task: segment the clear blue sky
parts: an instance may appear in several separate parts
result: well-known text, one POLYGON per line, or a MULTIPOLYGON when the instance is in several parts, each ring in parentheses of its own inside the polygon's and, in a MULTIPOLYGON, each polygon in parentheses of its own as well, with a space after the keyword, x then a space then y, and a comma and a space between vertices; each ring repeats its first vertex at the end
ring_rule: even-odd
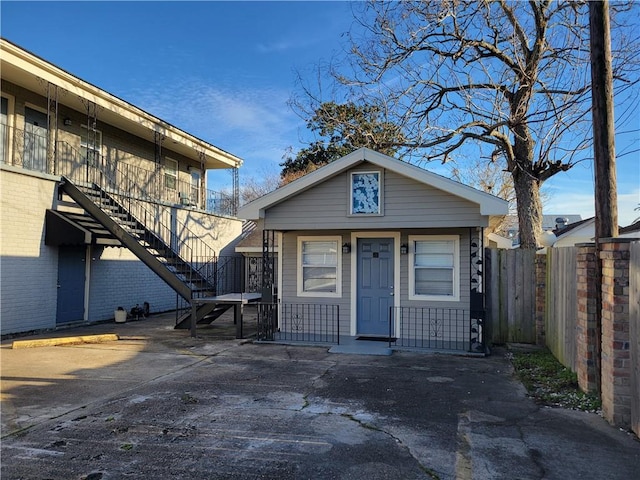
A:
MULTIPOLYGON (((79 77, 243 159, 242 178, 277 174, 287 147, 300 148, 300 140, 310 138, 303 121, 294 114, 286 104, 295 88, 296 70, 308 74, 319 61, 327 61, 344 47, 344 34, 353 22, 350 3, 343 2, 41 2, 3 0, 0 4, 2 36, 79 77)), ((547 200, 544 212, 549 214, 580 214, 585 218, 593 215, 593 171, 591 162, 583 162, 566 173, 560 173, 546 183, 547 200)), ((618 160, 619 223, 624 226, 640 215, 635 209, 640 200, 640 115, 625 125, 626 134, 617 136, 618 160)), ((229 187, 229 180, 216 176, 211 180, 227 184, 210 184, 209 188, 229 187)), ((430 169, 443 173, 439 165, 426 165, 430 169)))

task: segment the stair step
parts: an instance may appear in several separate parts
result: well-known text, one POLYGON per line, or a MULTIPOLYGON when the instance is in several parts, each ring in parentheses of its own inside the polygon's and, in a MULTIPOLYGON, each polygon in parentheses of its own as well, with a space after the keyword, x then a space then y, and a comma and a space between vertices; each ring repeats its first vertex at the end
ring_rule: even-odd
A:
MULTIPOLYGON (((123 228, 129 236, 121 240, 122 245, 139 251, 138 256, 151 266, 155 260, 164 265, 168 270, 161 271, 156 268, 160 275, 178 291, 182 296, 210 297, 215 295, 214 279, 207 278, 198 272, 201 265, 192 265, 180 258, 178 254, 155 233, 149 230, 140 222, 134 218, 125 206, 129 204, 126 199, 122 205, 123 196, 119 194, 113 195, 107 190, 94 186, 84 186, 68 181, 69 188, 62 186, 61 191, 69 197, 86 206, 87 212, 94 212, 87 215, 82 211, 78 212, 79 216, 76 220, 79 224, 90 230, 97 236, 103 235, 107 238, 113 236, 108 232, 113 229, 114 223, 123 228), (97 222, 94 218, 103 218, 105 213, 109 217, 97 222), (140 250, 141 246, 149 255, 140 250), (99 215, 97 209, 103 211, 99 215), (134 245, 134 240, 140 246, 134 245)), ((202 313, 209 317, 209 313, 202 313)))

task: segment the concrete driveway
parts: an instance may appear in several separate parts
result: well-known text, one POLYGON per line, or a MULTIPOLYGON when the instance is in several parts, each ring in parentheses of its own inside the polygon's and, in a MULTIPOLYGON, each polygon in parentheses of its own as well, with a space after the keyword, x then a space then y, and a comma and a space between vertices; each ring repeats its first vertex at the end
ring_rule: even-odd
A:
POLYGON ((488 359, 398 352, 389 357, 331 354, 324 348, 254 344, 207 335, 192 340, 185 331, 173 331, 171 319, 153 318, 138 322, 94 326, 54 334, 58 336, 115 332, 121 339, 110 343, 11 349, 11 341, 2 343, 2 479, 367 479, 633 479, 640 473, 640 444, 634 436, 610 426, 597 415, 538 406, 526 396, 523 387, 514 380, 510 363, 499 351, 488 359))

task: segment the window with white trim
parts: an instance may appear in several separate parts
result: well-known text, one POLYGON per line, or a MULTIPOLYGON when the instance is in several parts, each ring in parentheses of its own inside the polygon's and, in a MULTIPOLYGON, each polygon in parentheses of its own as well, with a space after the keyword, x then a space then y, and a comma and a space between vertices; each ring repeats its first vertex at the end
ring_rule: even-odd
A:
POLYGON ((0 163, 8 163, 9 141, 9 128, 8 124, 9 114, 9 99, 3 96, 0 99, 0 163))
POLYGON ((90 129, 85 125, 81 125, 81 130, 80 151, 83 158, 88 160, 90 164, 95 165, 99 163, 98 161, 101 155, 102 149, 102 132, 95 129, 90 129))
POLYGON ((177 186, 178 162, 169 158, 165 158, 164 176, 165 184, 165 188, 172 190, 176 190, 177 186))
POLYGON ((433 235, 431 236, 409 236, 410 249, 409 264, 409 299, 418 300, 459 301, 459 235, 433 235))
POLYGON ((196 170, 191 170, 191 201, 193 205, 200 205, 200 193, 201 175, 200 171, 196 170))
POLYGON ((298 295, 303 296, 330 297, 340 297, 341 293, 341 250, 340 243, 342 238, 338 236, 316 237, 303 237, 298 237, 298 259, 297 263, 298 295))

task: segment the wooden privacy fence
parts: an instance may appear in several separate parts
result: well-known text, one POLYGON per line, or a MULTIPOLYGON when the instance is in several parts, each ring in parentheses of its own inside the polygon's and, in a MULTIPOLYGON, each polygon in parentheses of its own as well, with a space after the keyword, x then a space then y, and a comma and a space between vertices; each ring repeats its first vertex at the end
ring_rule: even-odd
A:
POLYGON ((546 255, 546 301, 544 313, 546 345, 560 362, 574 372, 576 368, 576 339, 577 301, 577 276, 576 263, 578 248, 574 247, 549 248, 546 255))
POLYGON ((485 254, 485 284, 487 288, 486 300, 487 322, 492 342, 498 344, 509 342, 526 343, 536 343, 535 317, 536 299, 536 284, 535 265, 536 251, 525 249, 486 249, 485 254))
POLYGON ((489 249, 485 251, 486 323, 492 343, 518 342, 529 343, 545 343, 557 359, 567 367, 576 372, 582 389, 589 392, 599 387, 603 406, 603 415, 610 423, 631 429, 640 436, 640 242, 626 239, 603 239, 599 253, 594 244, 582 244, 578 247, 549 248, 546 253, 540 255, 531 250, 501 250, 489 249), (597 295, 601 295, 601 306, 593 303, 597 295), (598 260, 602 265, 600 278, 596 270, 598 260), (592 378, 597 374, 600 378, 600 388, 592 378), (590 356, 600 351, 598 363, 590 356), (591 332, 598 327, 600 332, 591 332))

